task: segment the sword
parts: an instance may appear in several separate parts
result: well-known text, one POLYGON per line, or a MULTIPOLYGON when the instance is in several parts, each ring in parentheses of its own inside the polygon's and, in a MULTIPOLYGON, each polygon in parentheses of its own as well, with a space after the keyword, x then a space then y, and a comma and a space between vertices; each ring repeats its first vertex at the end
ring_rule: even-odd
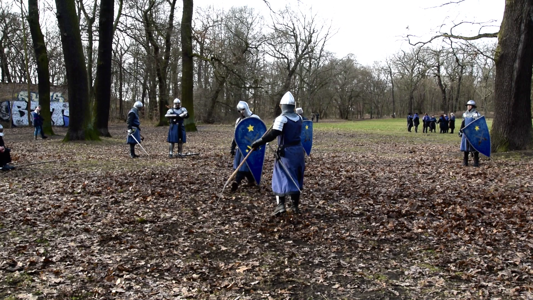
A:
MULTIPOLYGON (((238 171, 246 161, 250 155, 252 152, 253 154, 254 149, 249 146, 247 147, 251 150, 249 152, 243 160, 231 175, 228 179, 224 185, 222 190, 220 194, 219 195, 219 199, 223 197, 223 193, 227 185, 234 177, 237 173, 238 171)), ((261 136, 261 138, 263 137, 272 129, 273 125, 273 123, 268 130, 261 136)))
POLYGON ((285 172, 287 175, 291 180, 301 194, 301 190, 300 190, 298 185, 292 177, 288 170, 282 161, 280 156, 278 154, 272 147, 269 143, 269 147, 274 153, 275 157, 278 162, 282 167, 282 168, 285 172))
POLYGON ((246 156, 239 165, 234 172, 233 172, 224 185, 222 190, 220 194, 221 195, 222 195, 227 185, 235 176, 239 170, 248 158, 250 155, 254 150, 252 149, 246 156))
POLYGON ((145 153, 149 156, 149 155, 145 149, 141 144, 135 137, 133 134, 134 133, 129 133, 128 135, 132 137, 141 148, 145 153))

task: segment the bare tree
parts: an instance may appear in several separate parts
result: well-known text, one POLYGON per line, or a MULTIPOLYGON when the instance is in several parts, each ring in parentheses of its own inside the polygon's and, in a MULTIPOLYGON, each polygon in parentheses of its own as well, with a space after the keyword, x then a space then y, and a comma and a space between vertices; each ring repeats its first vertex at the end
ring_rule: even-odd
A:
POLYGON ((99 139, 95 130, 90 127, 89 91, 88 91, 86 67, 80 31, 74 0, 56 0, 57 17, 60 30, 68 82, 69 86, 68 93, 70 117, 69 126, 65 141, 74 140, 80 140, 99 139))
POLYGON ((294 87, 294 78, 300 64, 315 52, 320 50, 325 42, 329 39, 330 31, 322 24, 318 24, 316 15, 308 16, 301 12, 295 12, 288 8, 286 8, 278 14, 272 15, 272 21, 270 37, 267 42, 267 54, 276 60, 275 67, 282 72, 281 86, 275 90, 272 96, 276 107, 283 94, 294 87))
POLYGON ((52 127, 50 108, 50 84, 49 61, 46 46, 39 22, 39 17, 38 0, 28 0, 28 21, 33 43, 33 48, 37 63, 39 102, 41 106, 41 113, 44 119, 42 130, 47 134, 50 135, 54 134, 52 127))

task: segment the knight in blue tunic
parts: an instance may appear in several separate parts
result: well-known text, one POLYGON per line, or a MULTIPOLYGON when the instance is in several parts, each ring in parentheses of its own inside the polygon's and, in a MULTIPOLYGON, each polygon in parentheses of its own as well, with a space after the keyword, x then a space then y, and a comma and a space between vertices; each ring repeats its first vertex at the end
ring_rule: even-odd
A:
POLYGON ((135 147, 137 143, 141 143, 141 138, 140 120, 139 113, 143 106, 142 102, 136 101, 134 104, 133 108, 129 111, 127 119, 127 123, 128 133, 127 142, 130 146, 130 157, 135 158, 140 157, 135 154, 135 147))
POLYGON ((459 135, 461 138, 460 150, 464 153, 463 162, 463 166, 468 166, 468 157, 470 152, 472 152, 474 157, 474 162, 473 166, 478 168, 479 164, 479 152, 474 149, 463 133, 463 128, 475 120, 481 117, 481 115, 476 109, 476 104, 474 100, 469 100, 466 105, 467 109, 463 114, 463 120, 459 131, 459 135))
MULTIPOLYGON (((247 164, 246 163, 241 166, 237 172, 236 177, 231 186, 231 191, 236 191, 238 187, 241 183, 244 178, 247 178, 248 186, 255 186, 255 180, 247 164)), ((239 110, 240 117, 236 119, 235 128, 243 120, 247 118, 256 118, 261 119, 258 115, 252 113, 246 101, 239 101, 237 107, 238 112, 239 110)), ((240 164, 245 157, 240 150, 235 151, 237 145, 235 139, 233 139, 231 144, 230 153, 234 157, 233 164, 234 171, 240 164)))
POLYGON ((281 99, 280 104, 282 111, 281 115, 275 119, 272 129, 261 138, 257 140, 252 144, 252 148, 255 149, 273 140, 277 137, 278 141, 278 148, 273 170, 272 185, 273 192, 276 196, 277 204, 273 215, 282 214, 286 212, 285 205, 286 196, 290 196, 292 201, 292 207, 295 214, 300 214, 299 206, 301 190, 303 189, 303 183, 305 167, 305 151, 301 143, 302 119, 295 111, 295 99, 291 93, 287 92, 281 99))
POLYGON ((170 143, 169 148, 169 158, 172 158, 174 149, 176 142, 178 145, 178 152, 177 157, 183 157, 183 144, 186 143, 186 133, 184 125, 184 119, 189 117, 187 109, 181 106, 181 102, 177 97, 173 102, 173 108, 169 109, 166 113, 165 117, 169 118, 169 129, 168 133, 167 142, 170 143))

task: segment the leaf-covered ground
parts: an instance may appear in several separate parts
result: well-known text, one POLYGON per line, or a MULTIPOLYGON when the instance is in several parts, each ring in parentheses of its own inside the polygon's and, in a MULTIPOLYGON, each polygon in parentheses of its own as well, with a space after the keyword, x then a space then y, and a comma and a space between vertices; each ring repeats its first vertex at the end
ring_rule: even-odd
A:
POLYGON ((13 151, 14 165, 20 166, 17 170, 0 173, 0 298, 5 299, 532 299, 533 265, 532 162, 527 153, 481 160, 481 168, 462 168, 457 139, 438 135, 378 133, 315 128, 313 155, 308 159, 301 207, 303 214, 295 217, 291 212, 280 218, 270 216, 275 206, 270 186, 273 157, 267 154, 261 188, 241 186, 234 194, 227 189, 221 199, 218 195, 232 171, 229 149, 233 127, 229 125, 199 126, 199 132, 189 133, 184 150, 200 154, 182 159, 168 159, 167 129, 144 127, 145 147, 150 155, 130 160, 125 142, 125 125, 111 125, 112 137, 101 142, 61 143, 64 129, 56 129, 57 135, 50 139, 33 141, 31 128, 7 129, 5 139, 13 151))

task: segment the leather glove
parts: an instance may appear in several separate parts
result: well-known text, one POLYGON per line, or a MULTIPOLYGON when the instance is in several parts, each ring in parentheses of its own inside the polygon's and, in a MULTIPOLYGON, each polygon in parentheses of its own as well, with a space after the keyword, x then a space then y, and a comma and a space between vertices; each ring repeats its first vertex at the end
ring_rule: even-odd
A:
POLYGON ((462 137, 463 135, 462 131, 461 133, 460 131, 458 134, 459 137, 462 137))
POLYGON ((254 151, 255 150, 261 146, 261 145, 265 144, 261 138, 257 140, 252 143, 251 147, 254 151))
POLYGON ((136 129, 135 131, 135 128, 131 128, 133 129, 128 129, 127 133, 128 131, 128 134, 132 134, 135 133, 136 129))

